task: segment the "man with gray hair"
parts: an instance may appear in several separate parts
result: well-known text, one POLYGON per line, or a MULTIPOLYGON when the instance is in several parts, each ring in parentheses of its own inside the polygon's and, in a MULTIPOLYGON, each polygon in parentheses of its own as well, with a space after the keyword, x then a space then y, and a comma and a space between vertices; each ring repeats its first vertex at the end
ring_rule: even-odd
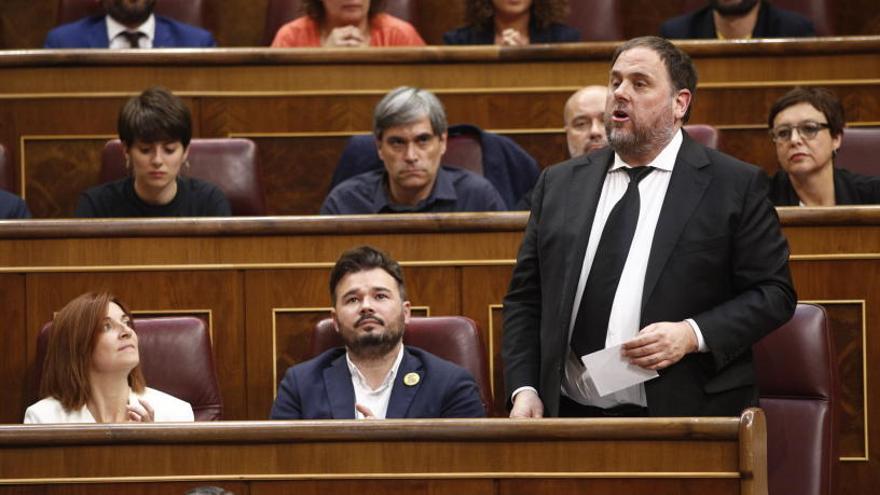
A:
POLYGON ((439 163, 447 145, 447 122, 444 108, 436 96, 426 90, 410 87, 399 87, 387 94, 377 105, 374 112, 374 134, 378 154, 385 168, 365 172, 342 182, 331 191, 321 208, 321 214, 353 214, 482 211, 506 210, 505 204, 494 186, 482 177, 462 169, 443 166, 439 163))

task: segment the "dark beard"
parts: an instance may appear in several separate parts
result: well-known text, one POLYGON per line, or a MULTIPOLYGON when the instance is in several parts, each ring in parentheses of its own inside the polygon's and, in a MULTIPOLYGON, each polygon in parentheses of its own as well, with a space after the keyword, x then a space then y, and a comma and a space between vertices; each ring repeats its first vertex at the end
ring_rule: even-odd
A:
POLYGON ((376 359, 386 355, 394 349, 402 339, 405 326, 403 314, 396 322, 387 324, 378 317, 374 316, 367 318, 362 317, 356 322, 355 327, 365 319, 372 319, 385 326, 385 332, 372 332, 351 338, 354 332, 340 332, 346 347, 350 353, 362 359, 376 359))
POLYGON ((127 5, 123 2, 119 0, 114 0, 110 6, 106 8, 107 14, 120 23, 130 27, 138 26, 147 20, 152 13, 155 5, 155 0, 148 0, 142 5, 127 5))
POLYGON ((633 132, 626 134, 614 132, 616 128, 612 125, 610 113, 606 113, 605 122, 606 133, 609 145, 616 152, 626 161, 630 157, 636 157, 646 155, 652 150, 661 149, 670 141, 675 129, 667 129, 656 126, 639 126, 633 125, 633 132))
POLYGON ((723 17, 729 16, 734 17, 738 17, 747 14, 758 2, 758 0, 743 0, 739 3, 735 5, 723 6, 719 5, 718 0, 709 0, 710 6, 723 17))

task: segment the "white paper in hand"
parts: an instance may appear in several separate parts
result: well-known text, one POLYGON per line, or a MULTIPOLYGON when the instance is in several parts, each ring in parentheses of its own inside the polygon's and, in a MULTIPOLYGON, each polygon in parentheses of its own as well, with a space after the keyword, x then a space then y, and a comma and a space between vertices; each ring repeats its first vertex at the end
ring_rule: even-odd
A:
POLYGON ((617 345, 581 357, 597 391, 601 397, 649 380, 659 376, 656 371, 647 369, 631 364, 621 353, 621 345, 617 345))

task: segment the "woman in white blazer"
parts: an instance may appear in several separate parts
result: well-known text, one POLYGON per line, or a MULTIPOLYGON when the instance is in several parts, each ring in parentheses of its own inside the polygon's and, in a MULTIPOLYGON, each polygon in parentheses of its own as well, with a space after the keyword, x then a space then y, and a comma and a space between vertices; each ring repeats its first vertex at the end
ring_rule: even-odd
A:
POLYGON ((72 300, 55 316, 49 338, 44 364, 41 392, 42 399, 28 408, 23 423, 111 423, 167 421, 194 421, 194 415, 190 404, 155 389, 147 388, 139 364, 138 340, 129 310, 113 296, 107 293, 86 293, 72 300))

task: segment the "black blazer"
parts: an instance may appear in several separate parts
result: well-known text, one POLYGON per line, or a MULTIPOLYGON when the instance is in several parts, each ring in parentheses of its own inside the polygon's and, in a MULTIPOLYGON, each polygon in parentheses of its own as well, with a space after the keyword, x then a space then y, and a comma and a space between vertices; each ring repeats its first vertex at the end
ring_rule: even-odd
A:
MULTIPOLYGON (((752 34, 754 38, 811 37, 816 35, 812 21, 799 14, 777 8, 763 0, 760 7, 757 21, 752 34)), ((660 36, 672 39, 717 39, 713 17, 713 10, 709 5, 699 10, 667 20, 661 25, 660 36)))
MULTIPOLYGON (((791 318, 797 300, 788 269, 789 251, 774 208, 767 199, 767 177, 760 169, 694 142, 685 133, 659 218, 649 257, 642 297, 641 327, 654 322, 695 319, 711 352, 690 354, 646 384, 648 410, 652 416, 701 416, 734 415, 757 400, 751 354, 752 344, 791 318)), ((609 147, 544 170, 533 193, 531 213, 504 305, 504 331, 502 348, 507 396, 521 386, 534 386, 539 392, 547 415, 557 415, 564 356, 568 348, 567 336, 576 289, 591 226, 607 169, 613 164, 614 152, 609 147)))
MULTIPOLYGON (((857 205, 880 204, 880 176, 868 176, 857 174, 845 169, 835 168, 833 174, 835 201, 836 205, 857 205)), ((778 206, 796 206, 800 205, 800 199, 792 186, 790 178, 786 172, 781 170, 773 176, 771 181, 769 195, 771 201, 778 206)))
MULTIPOLYGON (((529 27, 530 44, 576 42, 581 41, 581 33, 575 28, 562 24, 554 23, 543 29, 539 29, 532 21, 529 27)), ((444 43, 448 45, 490 45, 495 43, 495 34, 492 29, 486 30, 468 26, 448 31, 443 36, 444 43)))

